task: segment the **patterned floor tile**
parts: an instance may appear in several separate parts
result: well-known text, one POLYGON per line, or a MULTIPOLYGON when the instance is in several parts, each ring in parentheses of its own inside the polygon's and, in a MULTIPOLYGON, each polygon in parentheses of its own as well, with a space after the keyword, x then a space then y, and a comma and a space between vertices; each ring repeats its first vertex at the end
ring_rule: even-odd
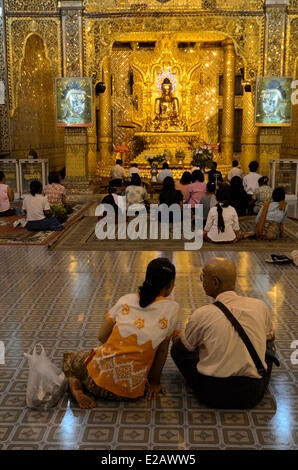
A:
POLYGON ((151 414, 150 412, 146 412, 144 411, 140 412, 136 411, 123 411, 122 413, 121 420, 121 424, 126 425, 134 425, 132 424, 139 425, 143 425, 150 424, 151 414))
POLYGON ((83 436, 82 441, 86 443, 90 442, 92 443, 96 442, 100 444, 103 443, 110 443, 113 439, 114 433, 115 431, 113 427, 108 427, 100 426, 102 427, 94 426, 89 426, 89 425, 85 427, 85 428, 83 436))
POLYGON ((221 424, 224 426, 249 426, 249 420, 246 412, 220 412, 220 416, 221 424))
POLYGON ((40 448, 40 446, 31 444, 30 445, 26 444, 11 444, 6 447, 6 450, 27 450, 32 451, 39 450, 40 448))
POLYGON ((193 425, 198 426, 200 425, 205 426, 209 426, 213 425, 213 426, 217 424, 216 413, 211 411, 188 411, 187 416, 188 414, 188 421, 189 425, 193 425))
POLYGON ((224 428, 223 431, 223 436, 225 444, 230 445, 239 446, 239 447, 244 445, 245 446, 253 445, 255 441, 252 433, 250 429, 244 428, 238 428, 234 427, 236 428, 224 428))
POLYGON ((37 442, 41 441, 47 429, 46 426, 42 426, 33 424, 35 425, 20 425, 17 429, 12 436, 11 440, 14 442, 22 442, 26 441, 33 442, 37 442))
POLYGON ((51 410, 47 411, 38 411, 36 410, 28 409, 25 413, 22 419, 22 423, 27 424, 49 424, 55 411, 51 410))
POLYGON ((291 437, 286 435, 281 435, 277 433, 274 429, 257 429, 257 435, 259 442, 262 446, 269 446, 272 448, 279 448, 286 447, 290 446, 291 442, 291 437))
POLYGON ((156 411, 155 414, 155 424, 158 425, 164 425, 162 426, 169 425, 173 426, 176 425, 182 425, 184 422, 184 413, 179 411, 172 411, 166 410, 168 411, 156 411))
POLYGON ((189 432, 189 443, 198 445, 200 444, 205 445, 209 445, 219 444, 220 442, 219 434, 217 429, 203 428, 202 427, 198 428, 189 427, 188 434, 189 432))
POLYGON ((121 426, 119 429, 118 435, 118 439, 117 439, 119 443, 126 443, 130 445, 133 441, 135 445, 140 444, 145 444, 148 442, 149 436, 149 431, 148 427, 125 427, 121 426))
POLYGON ((157 444, 162 444, 160 443, 169 444, 181 444, 185 442, 185 432, 183 428, 179 427, 178 428, 172 427, 157 427, 154 431, 154 443, 157 444))
POLYGON ((112 425, 116 424, 117 418, 117 411, 104 410, 100 411, 95 411, 95 410, 89 415, 88 420, 88 424, 101 425, 112 425))

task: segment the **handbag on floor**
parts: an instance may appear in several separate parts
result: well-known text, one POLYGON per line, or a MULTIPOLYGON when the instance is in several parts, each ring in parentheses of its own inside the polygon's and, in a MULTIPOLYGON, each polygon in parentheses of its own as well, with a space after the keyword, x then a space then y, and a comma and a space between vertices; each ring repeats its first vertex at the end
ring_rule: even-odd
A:
MULTIPOLYGON (((251 357, 258 371, 262 378, 266 376, 267 372, 254 347, 242 326, 241 325, 226 306, 222 303, 217 301, 213 303, 223 312, 226 317, 232 324, 236 330, 246 346, 251 357)), ((276 352, 274 341, 267 341, 266 345, 266 349, 265 358, 268 360, 274 362, 279 368, 280 363, 277 357, 276 352)))
POLYGON ((28 407, 40 410, 46 410, 55 406, 58 402, 66 390, 68 381, 67 380, 64 373, 54 364, 49 360, 42 345, 38 342, 34 348, 32 355, 25 353, 23 354, 28 358, 29 364, 29 373, 26 397, 26 403, 28 407), (38 354, 37 349, 38 345, 41 349, 41 353, 38 354))

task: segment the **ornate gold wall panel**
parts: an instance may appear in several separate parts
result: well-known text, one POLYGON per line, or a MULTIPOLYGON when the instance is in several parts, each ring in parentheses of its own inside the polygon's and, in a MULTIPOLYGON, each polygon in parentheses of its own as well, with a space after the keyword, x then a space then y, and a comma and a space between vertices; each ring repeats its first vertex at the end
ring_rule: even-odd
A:
MULTIPOLYGON (((0 81, 4 82, 5 90, 5 104, 0 104, 0 151, 9 151, 9 106, 7 80, 6 68, 7 66, 5 50, 4 25, 4 21, 3 17, 0 17, 0 81)), ((3 8, 3 2, 4 1, 0 0, 0 8, 3 8)))
POLYGON ((266 23, 265 46, 265 52, 264 71, 266 76, 284 76, 284 71, 285 37, 286 18, 285 8, 279 7, 266 7, 266 23))
POLYGON ((5 0, 5 5, 6 11, 13 12, 27 12, 25 11, 36 12, 57 11, 58 1, 56 0, 5 0))
POLYGON ((62 10, 62 26, 63 48, 63 72, 64 76, 72 77, 80 77, 84 75, 83 66, 83 46, 82 23, 82 15, 80 10, 62 10))
POLYGON ((33 19, 29 17, 7 17, 6 22, 6 30, 8 53, 8 67, 9 87, 10 113, 12 116, 17 106, 17 91, 20 81, 20 77, 21 67, 24 56, 26 40, 31 34, 38 34, 43 40, 45 45, 46 57, 50 60, 50 64, 53 77, 61 76, 60 32, 60 23, 59 19, 53 18, 45 18, 33 19))
POLYGON ((18 105, 11 120, 12 144, 13 157, 26 157, 30 148, 36 149, 40 157, 46 156, 52 165, 52 159, 55 154, 54 149, 63 148, 64 130, 56 127, 54 77, 51 70, 51 65, 45 53, 44 43, 40 36, 36 34, 31 34, 26 42, 24 58, 21 65, 21 74, 17 92, 18 92, 18 105))
MULTIPOLYGON (((115 145, 119 145, 124 141, 128 130, 117 127, 120 123, 129 119, 129 111, 132 100, 132 96, 130 96, 129 81, 130 59, 131 50, 123 49, 113 49, 111 57, 111 65, 113 89, 112 99, 113 121, 113 142, 115 145)), ((138 92, 135 90, 135 106, 138 106, 138 92)))
POLYGON ((97 12, 103 13, 108 12, 127 11, 138 12, 138 13, 157 10, 163 12, 171 11, 172 10, 179 11, 200 10, 204 11, 208 10, 212 11, 216 10, 239 11, 261 11, 263 8, 263 0, 84 0, 84 4, 87 12, 97 12))
POLYGON ((295 67, 296 61, 298 57, 298 12, 296 15, 292 15, 288 17, 287 37, 286 46, 286 76, 295 76, 295 67))

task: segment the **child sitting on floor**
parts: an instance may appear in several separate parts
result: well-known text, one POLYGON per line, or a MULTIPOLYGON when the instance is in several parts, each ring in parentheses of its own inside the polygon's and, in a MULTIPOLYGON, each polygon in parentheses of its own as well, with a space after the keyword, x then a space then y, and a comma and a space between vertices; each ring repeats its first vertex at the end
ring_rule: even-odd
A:
POLYGON ((139 289, 139 294, 132 293, 125 295, 107 312, 105 321, 99 331, 98 338, 103 344, 89 352, 65 353, 63 369, 69 380, 70 392, 76 400, 81 408, 95 408, 97 403, 83 392, 83 386, 96 397, 118 399, 132 399, 144 396, 149 400, 157 397, 158 393, 165 393, 160 384, 160 376, 167 356, 170 338, 178 333, 176 329, 177 315, 179 306, 176 302, 166 299, 173 290, 175 279, 175 267, 167 258, 157 258, 149 263, 146 273, 146 278, 143 284, 139 289))

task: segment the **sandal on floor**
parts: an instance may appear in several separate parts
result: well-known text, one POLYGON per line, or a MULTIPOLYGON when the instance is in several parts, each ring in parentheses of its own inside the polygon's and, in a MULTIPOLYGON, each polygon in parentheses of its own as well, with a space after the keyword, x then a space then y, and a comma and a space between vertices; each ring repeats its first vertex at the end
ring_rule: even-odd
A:
POLYGON ((280 264, 293 263, 293 260, 290 258, 284 255, 281 255, 271 254, 271 258, 266 259, 265 261, 269 263, 280 264))

